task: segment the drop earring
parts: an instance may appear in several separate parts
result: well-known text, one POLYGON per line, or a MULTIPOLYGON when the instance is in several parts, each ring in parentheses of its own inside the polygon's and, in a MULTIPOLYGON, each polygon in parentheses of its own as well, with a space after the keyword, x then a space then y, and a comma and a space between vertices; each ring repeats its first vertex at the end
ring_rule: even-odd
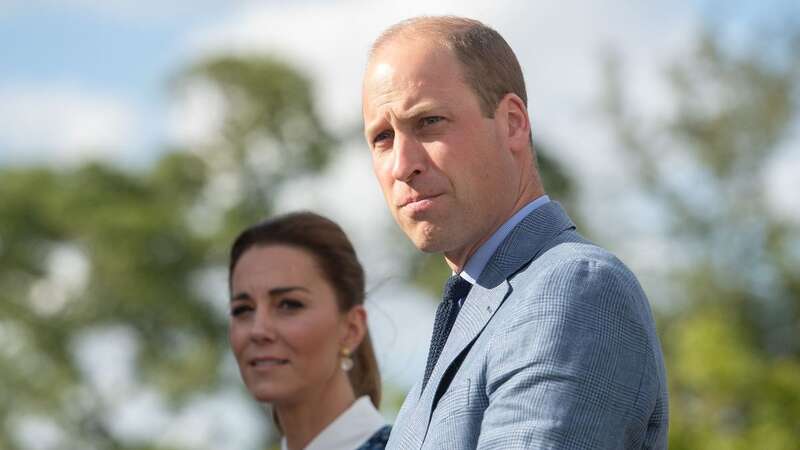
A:
POLYGON ((351 357, 351 350, 345 347, 341 349, 340 356, 341 356, 340 361, 340 366, 342 370, 346 372, 350 371, 353 367, 354 363, 351 357))

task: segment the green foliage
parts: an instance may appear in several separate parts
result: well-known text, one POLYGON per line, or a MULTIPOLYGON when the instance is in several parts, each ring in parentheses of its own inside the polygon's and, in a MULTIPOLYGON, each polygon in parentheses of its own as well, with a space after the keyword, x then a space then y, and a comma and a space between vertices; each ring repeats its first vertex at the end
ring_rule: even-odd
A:
POLYGON ((3 328, 18 351, 3 355, 3 385, 16 386, 6 394, 0 414, 30 414, 51 417, 64 429, 82 437, 107 434, 101 420, 105 409, 99 397, 91 399, 93 404, 88 410, 79 412, 65 399, 88 389, 75 358, 73 346, 81 333, 94 327, 121 325, 130 328, 141 341, 139 360, 153 372, 171 371, 182 380, 181 389, 188 391, 206 389, 210 382, 201 375, 215 372, 224 323, 191 289, 188 276, 201 266, 207 242, 192 237, 176 211, 183 209, 177 197, 168 195, 141 179, 110 168, 92 165, 66 172, 41 170, 4 169, 0 177, 0 204, 4 204, 4 213, 0 218, 0 235, 3 239, 0 305, 3 328), (53 269, 47 268, 49 256, 64 246, 71 248, 88 261, 88 282, 75 291, 48 280, 53 269), (171 354, 173 336, 183 334, 197 337, 211 356, 201 368, 187 364, 167 366, 175 355, 171 354), (86 429, 85 423, 95 423, 96 432, 86 429))
POLYGON ((800 239, 800 225, 774 212, 764 187, 771 161, 783 150, 800 118, 800 45, 800 29, 773 40, 763 40, 752 51, 722 47, 719 38, 711 33, 700 38, 694 53, 672 65, 668 73, 675 108, 665 120, 647 120, 631 108, 621 82, 618 60, 608 63, 607 110, 640 188, 663 213, 670 251, 683 259, 669 268, 670 298, 656 299, 659 304, 672 306, 661 311, 662 337, 670 384, 671 404, 670 448, 679 449, 791 449, 800 441, 800 283, 798 243, 800 239))
POLYGON ((236 206, 230 210, 228 218, 232 227, 231 232, 262 218, 264 214, 264 206, 270 206, 278 186, 286 180, 308 171, 318 171, 327 163, 334 140, 323 128, 313 108, 313 97, 310 83, 291 68, 271 58, 248 58, 222 57, 195 66, 184 72, 178 79, 185 84, 201 81, 210 84, 223 99, 226 115, 221 126, 218 143, 200 151, 223 172, 234 172, 242 181, 243 196, 236 206))
POLYGON ((684 313, 663 339, 671 345, 669 361, 672 398, 671 448, 737 448, 791 449, 796 445, 798 436, 797 421, 800 414, 800 363, 796 357, 771 357, 760 350, 746 334, 746 321, 733 317, 737 310, 718 307, 684 313))

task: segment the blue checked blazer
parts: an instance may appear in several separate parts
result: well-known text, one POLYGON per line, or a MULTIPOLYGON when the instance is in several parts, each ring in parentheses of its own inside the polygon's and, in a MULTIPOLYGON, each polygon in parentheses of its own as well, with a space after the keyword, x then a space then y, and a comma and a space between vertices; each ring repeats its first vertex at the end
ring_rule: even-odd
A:
POLYGON ((559 204, 551 202, 535 210, 512 230, 488 263, 466 299, 427 386, 420 393, 420 382, 411 389, 394 425, 387 449, 667 449, 668 402, 665 368, 648 301, 634 275, 615 256, 583 239, 559 204))

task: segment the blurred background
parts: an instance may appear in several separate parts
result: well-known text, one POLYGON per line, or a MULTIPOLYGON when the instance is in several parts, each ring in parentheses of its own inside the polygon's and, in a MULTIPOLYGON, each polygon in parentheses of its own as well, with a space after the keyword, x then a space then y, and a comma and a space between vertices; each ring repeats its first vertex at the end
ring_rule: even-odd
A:
POLYGON ((361 132, 360 80, 370 42, 389 25, 412 15, 453 13, 477 18, 496 28, 515 49, 525 71, 535 141, 549 194, 567 207, 582 233, 618 254, 639 277, 654 306, 668 368, 671 399, 670 449, 798 449, 800 438, 800 11, 795 1, 452 1, 234 1, 0 1, 0 449, 238 449, 269 449, 277 442, 268 413, 246 394, 227 344, 227 250, 239 229, 277 212, 309 208, 336 219, 352 238, 368 273, 368 310, 385 386, 384 412, 391 421, 413 381, 422 373, 435 307, 447 270, 439 256, 421 256, 398 230, 383 203, 361 132))

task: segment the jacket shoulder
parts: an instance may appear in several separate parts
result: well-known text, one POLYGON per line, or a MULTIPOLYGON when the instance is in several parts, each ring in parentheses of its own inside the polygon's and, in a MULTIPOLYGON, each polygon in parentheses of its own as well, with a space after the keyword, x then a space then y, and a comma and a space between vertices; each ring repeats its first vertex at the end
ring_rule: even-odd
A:
POLYGON ((543 289, 545 293, 557 288, 566 293, 576 290, 599 289, 613 286, 638 295, 644 296, 641 286, 633 273, 620 259, 606 249, 581 239, 556 242, 540 254, 518 272, 509 277, 509 281, 514 288, 524 290, 543 289))
POLYGON ((600 330, 627 322, 626 329, 633 328, 646 337, 638 342, 654 345, 655 330, 652 313, 647 297, 637 279, 628 267, 614 255, 605 249, 584 240, 568 240, 551 246, 521 270, 508 279, 512 290, 506 301, 511 319, 507 326, 523 326, 543 320, 585 324, 592 323, 591 329, 600 330))

